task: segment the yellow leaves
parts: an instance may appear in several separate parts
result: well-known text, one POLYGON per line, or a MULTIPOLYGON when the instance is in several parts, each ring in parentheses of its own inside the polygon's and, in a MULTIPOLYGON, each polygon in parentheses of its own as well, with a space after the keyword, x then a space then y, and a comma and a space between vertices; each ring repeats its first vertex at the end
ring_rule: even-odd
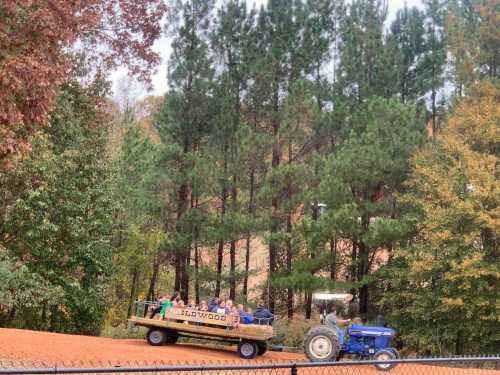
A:
POLYGON ((460 298, 443 298, 441 299, 442 303, 446 306, 453 307, 459 307, 464 305, 464 301, 460 298))
POLYGON ((485 81, 473 88, 470 96, 461 101, 450 115, 445 129, 436 137, 435 141, 428 144, 414 156, 412 162, 413 168, 411 176, 407 184, 415 193, 402 197, 402 201, 415 205, 422 210, 426 219, 420 224, 419 232, 438 249, 450 242, 460 242, 464 245, 474 247, 483 230, 489 230, 495 239, 500 238, 500 162, 498 153, 500 141, 500 88, 485 81))

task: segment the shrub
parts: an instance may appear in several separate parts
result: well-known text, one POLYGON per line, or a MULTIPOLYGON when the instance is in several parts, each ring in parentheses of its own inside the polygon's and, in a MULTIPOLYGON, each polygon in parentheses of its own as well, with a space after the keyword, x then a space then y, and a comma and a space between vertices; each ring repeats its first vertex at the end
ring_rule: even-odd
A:
POLYGON ((283 345, 287 347, 297 348, 302 347, 305 335, 311 327, 315 326, 320 324, 319 318, 317 319, 305 320, 303 316, 297 316, 290 320, 285 318, 275 321, 274 327, 277 337, 273 340, 272 344, 283 345))

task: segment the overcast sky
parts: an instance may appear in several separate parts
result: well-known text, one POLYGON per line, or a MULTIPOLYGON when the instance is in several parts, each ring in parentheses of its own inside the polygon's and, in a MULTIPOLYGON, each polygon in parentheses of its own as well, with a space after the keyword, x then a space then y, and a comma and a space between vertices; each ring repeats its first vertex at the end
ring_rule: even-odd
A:
MULTIPOLYGON (((166 76, 167 74, 167 62, 171 53, 170 42, 165 36, 156 42, 154 49, 159 52, 162 58, 162 62, 153 78, 153 90, 150 94, 159 95, 163 95, 167 90, 168 85, 166 76)), ((422 7, 422 0, 388 0, 389 6, 389 23, 394 18, 397 10, 403 7, 405 3, 410 7, 415 6, 422 7)), ((124 70, 119 70, 112 75, 113 84, 115 89, 118 81, 126 74, 124 70)), ((261 4, 265 4, 268 0, 249 0, 249 9, 254 4, 260 7, 261 4)))

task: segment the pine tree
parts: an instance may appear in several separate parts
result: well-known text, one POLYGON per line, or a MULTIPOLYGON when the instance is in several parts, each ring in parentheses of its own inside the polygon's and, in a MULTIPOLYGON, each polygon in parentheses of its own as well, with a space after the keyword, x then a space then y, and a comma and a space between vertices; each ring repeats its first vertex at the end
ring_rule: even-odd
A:
POLYGON ((424 25, 424 15, 418 8, 414 7, 410 9, 406 6, 397 12, 396 18, 391 24, 389 38, 394 40, 396 44, 399 57, 399 96, 402 103, 413 102, 420 98, 426 93, 421 81, 422 68, 422 59, 425 52, 425 43, 424 36, 425 32, 424 25))
POLYGON ((231 1, 221 7, 218 12, 217 25, 212 37, 212 48, 218 58, 221 72, 216 83, 217 116, 212 134, 216 149, 215 154, 220 153, 220 162, 222 166, 222 174, 217 178, 221 183, 220 192, 221 204, 219 225, 227 230, 222 229, 221 237, 218 241, 217 266, 217 280, 215 294, 219 296, 221 289, 223 255, 225 243, 229 242, 230 263, 229 286, 229 297, 233 300, 236 296, 236 250, 238 239, 243 235, 237 232, 240 228, 238 192, 243 171, 241 160, 240 140, 242 127, 242 93, 246 85, 248 75, 245 60, 245 48, 248 44, 247 36, 252 26, 252 16, 247 16, 245 1, 231 1), (227 213, 231 216, 226 219, 227 213))
MULTIPOLYGON (((260 121, 268 126, 269 135, 272 140, 271 163, 264 189, 273 193, 268 199, 271 206, 269 232, 269 266, 268 297, 270 309, 275 310, 278 294, 271 276, 288 267, 290 272, 291 246, 282 239, 291 236, 292 227, 290 220, 291 210, 287 214, 282 211, 288 196, 281 191, 281 183, 279 179, 281 165, 287 163, 288 149, 296 147, 301 148, 304 144, 298 143, 292 138, 281 142, 282 136, 288 131, 282 128, 284 112, 283 106, 286 96, 290 95, 296 82, 309 75, 315 74, 319 86, 323 83, 321 79, 321 67, 327 59, 329 48, 328 39, 332 8, 331 2, 295 1, 291 4, 286 1, 270 1, 267 8, 261 8, 257 17, 257 24, 254 30, 254 47, 261 54, 255 57, 255 68, 251 72, 251 76, 255 78, 251 92, 259 97, 253 102, 259 105, 258 109, 264 113, 260 121), (314 50, 310 49, 311 43, 315 46, 314 50)), ((280 299, 289 300, 289 315, 291 315, 291 290, 289 289, 285 298, 280 290, 280 299)))
MULTIPOLYGON (((288 1, 276 0, 271 0, 266 8, 260 9, 255 30, 256 36, 256 47, 260 53, 256 62, 259 69, 259 94, 264 96, 261 100, 266 103, 267 121, 269 125, 269 131, 272 141, 271 170, 277 169, 282 161, 282 146, 279 141, 279 133, 281 125, 281 114, 282 100, 279 93, 287 90, 291 78, 296 79, 301 72, 300 66, 297 65, 298 52, 301 39, 298 33, 303 16, 299 13, 303 7, 300 1, 294 1, 291 5, 288 1)), ((283 226, 280 210, 280 196, 276 193, 271 199, 271 210, 269 244, 269 260, 268 303, 271 311, 275 311, 277 297, 275 288, 270 281, 272 275, 276 273, 281 265, 280 258, 283 251, 279 239, 283 226)), ((275 181, 267 179, 274 185, 275 181)))
POLYGON ((175 271, 175 289, 180 291, 183 299, 187 300, 189 293, 189 269, 193 229, 190 220, 191 216, 185 214, 192 208, 190 195, 192 191, 190 170, 194 169, 199 156, 200 145, 210 126, 210 101, 208 95, 213 75, 213 67, 209 56, 207 34, 210 28, 210 20, 214 1, 191 0, 187 1, 178 0, 171 10, 170 28, 175 37, 172 44, 173 53, 170 61, 169 82, 171 87, 159 116, 157 126, 164 147, 162 161, 167 169, 165 176, 169 184, 169 200, 170 208, 174 213, 165 224, 167 231, 174 231, 170 245, 174 255, 175 271))
POLYGON ((147 292, 144 293, 147 300, 153 300, 157 297, 155 293, 160 268, 164 261, 160 253, 160 247, 164 234, 161 229, 163 206, 152 188, 153 174, 157 156, 157 149, 144 134, 137 123, 123 124, 129 127, 123 139, 121 149, 116 161, 116 167, 117 171, 114 183, 114 199, 121 204, 115 221, 117 228, 115 236, 115 244, 116 248, 115 261, 116 266, 114 287, 119 291, 124 282, 130 285, 129 293, 125 298, 118 298, 113 310, 115 319, 129 317, 132 311, 133 304, 142 290, 139 285, 142 279, 148 280, 147 292), (128 303, 125 310, 123 304, 126 299, 128 303), (122 315, 127 310, 127 316, 122 315))
POLYGON ((387 15, 387 5, 382 0, 355 0, 348 6, 346 15, 342 19, 340 31, 341 35, 339 71, 337 83, 342 94, 350 99, 351 105, 355 106, 372 96, 390 97, 399 89, 398 85, 397 58, 396 47, 393 43, 387 42, 384 37, 384 25, 387 15))
POLYGON ((445 21, 447 43, 452 59, 451 59, 453 70, 452 74, 457 96, 462 97, 465 93, 467 87, 484 77, 494 78, 500 76, 500 70, 499 66, 500 54, 499 50, 500 38, 496 16, 498 12, 498 1, 494 0, 484 1, 463 1, 458 0, 449 2, 447 16, 445 21))
POLYGON ((350 253, 351 259, 348 265, 350 281, 356 285, 356 293, 359 300, 359 312, 364 316, 369 313, 369 287, 372 281, 370 275, 381 251, 389 248, 405 234, 406 226, 399 218, 394 203, 394 195, 402 190, 402 184, 408 173, 408 159, 422 141, 424 128, 413 108, 395 101, 375 97, 369 100, 356 111, 345 126, 346 137, 337 147, 333 154, 324 161, 323 177, 320 184, 319 199, 326 204, 327 209, 321 220, 329 233, 329 238, 336 237, 349 241, 352 247, 350 253))
POLYGON ((427 87, 430 93, 431 119, 433 134, 438 130, 438 107, 439 95, 444 82, 444 69, 446 60, 446 56, 444 26, 444 14, 445 10, 443 0, 426 0, 424 3, 426 7, 425 12, 425 37, 426 53, 424 54, 422 63, 424 67, 420 78, 425 86, 427 87))

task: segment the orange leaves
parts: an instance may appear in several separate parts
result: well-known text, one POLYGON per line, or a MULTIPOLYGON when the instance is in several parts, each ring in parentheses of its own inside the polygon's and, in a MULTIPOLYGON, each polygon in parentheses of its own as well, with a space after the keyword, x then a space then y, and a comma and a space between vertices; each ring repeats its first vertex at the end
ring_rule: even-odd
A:
POLYGON ((68 78, 70 67, 69 51, 75 48, 75 41, 87 58, 102 62, 101 66, 95 69, 112 68, 118 65, 127 65, 133 72, 145 81, 159 60, 159 56, 151 50, 154 41, 161 36, 161 21, 166 9, 165 0, 80 0, 76 1, 58 0, 1 0, 0 8, 0 170, 6 169, 11 160, 29 150, 29 137, 41 126, 48 126, 49 114, 61 83, 68 78))

